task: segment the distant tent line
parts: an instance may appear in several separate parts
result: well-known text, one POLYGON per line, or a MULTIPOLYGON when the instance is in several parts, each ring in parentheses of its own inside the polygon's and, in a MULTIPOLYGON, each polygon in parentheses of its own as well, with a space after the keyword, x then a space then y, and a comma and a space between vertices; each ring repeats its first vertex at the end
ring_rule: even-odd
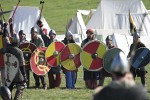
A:
POLYGON ((72 32, 77 34, 81 34, 81 40, 85 39, 86 37, 86 29, 91 28, 95 29, 95 31, 97 39, 103 41, 105 44, 105 39, 107 35, 112 35, 113 39, 113 43, 119 48, 123 50, 126 54, 129 52, 129 47, 132 42, 132 36, 131 34, 136 31, 140 33, 141 37, 141 41, 145 43, 145 44, 150 50, 150 43, 148 42, 150 39, 150 27, 149 29, 150 23, 150 17, 148 14, 149 11, 146 9, 142 1, 140 0, 101 0, 101 1, 96 10, 93 14, 91 18, 87 24, 84 23, 83 18, 81 18, 82 13, 78 11, 73 21, 74 21, 73 25, 69 28, 72 32), (129 15, 129 11, 130 9, 130 13, 129 15), (132 17, 132 20, 128 20, 131 19, 132 17), (132 24, 133 26, 133 27, 131 26, 132 24))
MULTIPOLYGON (((118 47, 123 50, 127 53, 129 49, 129 46, 132 42, 132 38, 130 30, 136 26, 136 28, 142 37, 141 39, 142 39, 148 48, 150 48, 150 43, 146 42, 150 39, 150 27, 149 29, 150 23, 150 17, 148 14, 150 11, 146 10, 146 9, 142 1, 138 0, 111 0, 101 0, 101 1, 96 10, 78 10, 75 16, 68 25, 66 30, 70 30, 73 33, 76 43, 80 45, 82 41, 82 40, 86 38, 86 29, 91 28, 95 29, 96 37, 97 39, 103 41, 105 44, 105 39, 107 35, 112 35, 113 39, 113 43, 118 47), (84 19, 82 15, 91 17, 87 24, 84 21, 84 19), (129 9, 131 15, 133 19, 133 22, 129 21, 129 9), (130 24, 131 25, 135 26, 130 28, 130 24), (131 22, 132 24, 128 23, 131 22), (125 40, 123 41, 120 40, 125 40)), ((17 33, 20 29, 24 29, 25 33, 27 33, 27 36, 29 40, 30 38, 30 28, 34 26, 37 27, 36 22, 39 16, 40 11, 38 7, 22 7, 20 6, 16 12, 15 18, 18 20, 14 20, 14 28, 17 33)), ((44 27, 48 29, 47 31, 49 32, 50 28, 43 16, 42 18, 44 25, 44 27)), ((62 40, 64 37, 64 35, 57 35, 58 40, 62 40)))

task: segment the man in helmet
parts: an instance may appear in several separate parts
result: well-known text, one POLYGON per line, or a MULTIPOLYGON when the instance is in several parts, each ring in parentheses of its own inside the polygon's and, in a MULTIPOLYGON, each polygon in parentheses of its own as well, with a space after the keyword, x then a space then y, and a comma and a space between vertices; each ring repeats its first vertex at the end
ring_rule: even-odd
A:
MULTIPOLYGON (((99 76, 99 72, 97 71, 89 71, 84 68, 83 67, 84 73, 84 78, 86 87, 90 89, 95 89, 97 86, 97 81, 99 76)), ((94 32, 94 30, 93 29, 89 29, 86 31, 87 37, 86 39, 82 41, 81 46, 82 47, 90 41, 94 40, 94 35, 95 37, 94 32)))
MULTIPOLYGON (((59 64, 58 66, 52 67, 48 73, 49 84, 49 88, 52 88, 59 87, 61 83, 61 69, 59 64)), ((41 36, 44 41, 45 46, 48 47, 52 42, 56 42, 57 41, 56 37, 56 33, 55 30, 51 29, 49 33, 49 35, 48 37, 46 33, 45 35, 45 30, 44 32, 42 21, 38 21, 37 24, 39 27, 39 32, 41 36)))
POLYGON ((143 86, 140 86, 136 85, 132 75, 130 72, 130 68, 128 64, 128 61, 124 53, 122 52, 118 52, 120 53, 117 53, 113 60, 111 65, 111 69, 112 75, 114 80, 107 86, 100 90, 97 90, 95 94, 93 96, 93 100, 148 100, 147 92, 143 86))
POLYGON ((10 91, 12 91, 15 84, 17 88, 15 95, 14 100, 18 100, 19 98, 23 93, 23 91, 25 87, 27 80, 25 70, 25 66, 24 68, 25 63, 23 55, 23 52, 18 48, 19 44, 19 36, 18 38, 17 34, 13 34, 11 46, 7 47, 6 48, 6 53, 10 53, 14 55, 15 55, 16 58, 18 58, 19 64, 19 69, 14 79, 9 87, 10 91))
MULTIPOLYGON (((39 37, 38 38, 38 33, 36 28, 34 27, 32 27, 31 30, 31 42, 37 46, 37 47, 44 46, 44 44, 43 40, 39 37)), ((45 75, 36 75, 34 72, 33 74, 35 81, 35 88, 38 89, 40 85, 40 80, 41 78, 41 82, 42 84, 44 89, 46 90, 47 89, 47 85, 45 79, 45 75)))
POLYGON ((26 35, 23 30, 20 30, 18 34, 19 35, 20 43, 20 44, 29 42, 26 40, 26 35))
MULTIPOLYGON (((74 89, 75 87, 76 80, 77 76, 76 78, 77 74, 77 70, 70 71, 66 69, 62 66, 63 73, 65 74, 66 86, 67 89, 74 89)), ((70 43, 75 43, 75 41, 73 37, 73 35, 71 31, 67 31, 65 35, 64 41, 63 39, 62 42, 66 45, 70 43)))
MULTIPOLYGON (((3 42, 0 43, 2 47, 0 50, 0 54, 1 53, 0 57, 3 57, 3 53, 4 54, 7 46, 8 48, 10 45, 10 40, 9 33, 8 32, 6 23, 3 23, 5 24, 1 25, 0 33, 1 41, 3 42)), ((4 60, 3 62, 4 58, 3 58, 3 61, 2 58, 0 64, 1 78, 2 86, 6 85, 5 84, 5 75, 4 64, 4 60)))
MULTIPOLYGON (((105 78, 106 77, 112 77, 112 75, 110 73, 106 72, 104 68, 101 69, 99 75, 100 73, 99 78, 100 78, 99 81, 99 86, 103 86, 105 78)), ((108 35, 105 40, 106 42, 106 46, 107 44, 108 49, 111 49, 115 47, 112 42, 112 38, 111 35, 108 35)))
MULTIPOLYGON (((57 65, 59 66, 51 67, 51 68, 49 72, 48 71, 49 84, 50 89, 51 88, 60 87, 61 81, 61 65, 57 65)), ((56 42, 57 41, 56 37, 56 33, 55 30, 51 29, 53 30, 50 30, 49 35, 49 42, 48 40, 49 44, 49 46, 52 42, 56 42)))
POLYGON ((108 49, 114 48, 115 47, 112 42, 112 38, 111 35, 108 35, 105 40, 106 42, 106 46, 107 44, 108 49))
POLYGON ((4 86, 1 86, 0 89, 0 93, 2 100, 11 100, 11 93, 8 87, 4 86))
MULTIPOLYGON (((128 58, 133 57, 135 52, 138 48, 145 47, 145 45, 140 41, 140 37, 139 33, 135 32, 133 36, 133 42, 130 47, 130 50, 128 54, 128 58)), ((144 87, 146 85, 145 81, 147 70, 146 72, 145 67, 139 68, 140 69, 135 69, 135 68, 131 66, 131 68, 130 69, 135 79, 136 76, 141 78, 141 82, 143 85, 144 87)))
MULTIPOLYGON (((26 40, 26 35, 23 30, 20 30, 18 34, 19 36, 19 38, 20 42, 19 40, 20 44, 19 42, 20 45, 24 43, 26 43, 30 42, 26 40)), ((27 88, 29 88, 30 78, 29 74, 30 76, 30 68, 29 70, 30 66, 29 64, 29 67, 25 67, 27 79, 28 79, 27 84, 27 88)))

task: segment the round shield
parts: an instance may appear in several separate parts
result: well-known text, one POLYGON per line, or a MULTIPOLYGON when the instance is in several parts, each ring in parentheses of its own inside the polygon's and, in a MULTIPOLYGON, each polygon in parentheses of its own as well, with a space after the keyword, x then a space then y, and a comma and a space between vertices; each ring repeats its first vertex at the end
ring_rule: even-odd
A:
POLYGON ((105 53, 105 54, 103 58, 103 66, 105 70, 109 73, 111 73, 111 67, 110 69, 113 59, 117 53, 121 52, 122 50, 118 48, 113 48, 109 50, 105 53))
POLYGON ((133 63, 131 63, 132 67, 136 68, 140 68, 146 66, 150 61, 150 50, 147 48, 144 47, 140 48, 136 50, 132 60, 131 62, 133 63))
MULTIPOLYGON (((1 57, 0 64, 0 68, 4 68, 4 58, 2 53, 0 53, 0 59, 1 57)), ((3 45, 3 38, 1 34, 0 37, 0 48, 1 50, 4 46, 3 45)))
POLYGON ((5 78, 6 86, 8 86, 9 87, 14 79, 18 71, 19 67, 19 62, 17 58, 12 54, 8 53, 5 53, 4 55, 5 69, 5 78))
POLYGON ((30 65, 33 72, 38 75, 45 75, 50 69, 50 68, 47 64, 45 58, 45 52, 47 48, 45 47, 37 47, 39 48, 35 49, 36 50, 32 53, 30 61, 30 65))
POLYGON ((25 67, 26 69, 30 69, 30 61, 31 55, 36 48, 37 48, 36 45, 33 44, 33 43, 27 42, 29 43, 22 43, 19 47, 22 51, 24 56, 25 62, 25 67))
POLYGON ((60 56, 60 60, 62 65, 65 69, 73 71, 71 70, 75 70, 80 67, 81 64, 80 59, 80 55, 81 49, 79 45, 78 47, 78 45, 74 43, 71 43, 67 45, 66 46, 62 51, 60 56))
POLYGON ((45 58, 49 66, 54 67, 58 66, 59 64, 60 66, 60 53, 65 46, 65 44, 61 42, 57 41, 58 42, 54 42, 49 45, 47 49, 45 54, 45 58))
POLYGON ((96 71, 101 69, 103 65, 103 57, 106 52, 107 48, 105 44, 100 41, 94 40, 89 42, 82 48, 82 52, 80 54, 81 63, 85 69, 86 68, 88 70, 92 71, 96 71))

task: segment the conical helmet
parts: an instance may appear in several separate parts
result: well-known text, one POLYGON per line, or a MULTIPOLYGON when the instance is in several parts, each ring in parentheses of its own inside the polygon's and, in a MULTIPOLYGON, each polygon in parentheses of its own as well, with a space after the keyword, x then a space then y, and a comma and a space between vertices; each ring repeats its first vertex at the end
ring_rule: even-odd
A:
POLYGON ((111 72, 120 73, 125 74, 123 73, 129 72, 129 66, 127 58, 123 52, 120 52, 116 54, 112 62, 111 67, 111 72))

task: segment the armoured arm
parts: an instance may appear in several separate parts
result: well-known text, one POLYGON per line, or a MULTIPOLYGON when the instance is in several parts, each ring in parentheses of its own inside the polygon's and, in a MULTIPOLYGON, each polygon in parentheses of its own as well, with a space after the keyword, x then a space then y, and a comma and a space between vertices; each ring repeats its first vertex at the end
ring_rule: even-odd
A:
POLYGON ((20 66, 20 70, 24 78, 26 77, 25 66, 20 66))
POLYGON ((25 62, 23 54, 23 52, 21 50, 20 57, 22 58, 19 59, 20 61, 19 67, 21 72, 23 76, 25 81, 27 81, 26 73, 25 68, 25 62))
POLYGON ((45 46, 49 45, 47 44, 50 40, 48 36, 44 34, 44 32, 43 31, 40 27, 39 32, 44 42, 45 46))

